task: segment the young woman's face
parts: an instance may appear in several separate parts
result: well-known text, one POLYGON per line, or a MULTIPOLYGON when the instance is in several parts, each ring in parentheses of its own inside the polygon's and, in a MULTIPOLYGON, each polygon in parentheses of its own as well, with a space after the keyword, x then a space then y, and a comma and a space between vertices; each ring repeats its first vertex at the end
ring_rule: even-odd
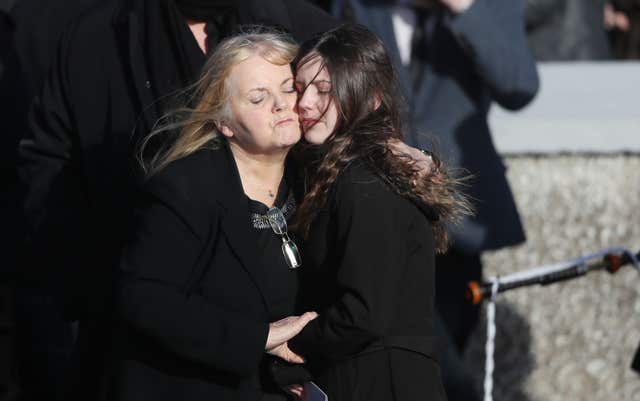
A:
POLYGON ((338 114, 337 109, 331 95, 331 82, 329 74, 323 66, 321 57, 313 57, 314 53, 308 55, 314 58, 302 64, 298 69, 296 74, 295 83, 298 94, 298 112, 304 137, 307 141, 313 144, 321 144, 331 135, 336 125, 338 114))
POLYGON ((293 76, 289 64, 280 66, 271 63, 258 55, 254 55, 234 67, 228 80, 230 95, 229 104, 230 118, 222 124, 221 131, 228 138, 230 142, 238 146, 248 153, 261 154, 277 153, 288 149, 300 140, 301 135, 298 117, 295 111, 295 107, 297 95, 295 90, 293 76))

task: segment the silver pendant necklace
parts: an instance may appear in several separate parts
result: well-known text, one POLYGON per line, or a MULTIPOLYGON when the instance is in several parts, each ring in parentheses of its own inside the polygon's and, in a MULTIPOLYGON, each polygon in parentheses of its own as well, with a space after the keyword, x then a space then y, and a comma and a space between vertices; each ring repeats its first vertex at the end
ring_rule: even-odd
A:
MULTIPOLYGON (((264 229, 271 228, 270 220, 268 215, 264 215, 259 213, 251 213, 250 217, 253 227, 257 229, 264 229)), ((295 199, 292 192, 290 191, 287 199, 281 209, 283 215, 287 219, 293 214, 296 209, 296 204, 295 199)))

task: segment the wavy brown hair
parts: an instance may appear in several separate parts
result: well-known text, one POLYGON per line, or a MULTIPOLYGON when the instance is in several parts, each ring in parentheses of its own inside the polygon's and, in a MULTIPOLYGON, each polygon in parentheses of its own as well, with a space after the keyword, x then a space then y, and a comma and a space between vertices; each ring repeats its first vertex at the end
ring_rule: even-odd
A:
POLYGON ((346 24, 303 44, 294 62, 294 69, 320 58, 322 68, 326 68, 331 80, 331 97, 338 111, 338 119, 334 130, 318 151, 302 151, 307 173, 309 188, 298 210, 295 228, 303 237, 307 237, 311 225, 319 212, 327 203, 335 183, 342 171, 355 161, 363 162, 397 193, 419 204, 423 210, 428 210, 432 223, 437 252, 443 252, 448 247, 446 223, 458 221, 463 215, 470 213, 470 205, 459 190, 462 181, 453 177, 437 160, 430 172, 419 175, 419 170, 412 158, 390 151, 389 142, 394 139, 402 140, 403 136, 401 109, 402 99, 400 88, 391 61, 381 40, 366 28, 356 24, 346 24))

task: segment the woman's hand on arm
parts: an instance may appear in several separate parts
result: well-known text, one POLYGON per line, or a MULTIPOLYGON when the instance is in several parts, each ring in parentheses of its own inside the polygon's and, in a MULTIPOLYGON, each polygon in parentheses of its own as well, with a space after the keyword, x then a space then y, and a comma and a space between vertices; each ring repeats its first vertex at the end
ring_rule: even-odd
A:
POLYGON ((300 316, 290 316, 269 324, 269 330, 265 347, 265 351, 270 354, 279 357, 288 362, 295 363, 304 363, 304 359, 289 349, 287 342, 301 331, 307 324, 318 316, 316 312, 307 312, 300 316))
POLYGON ((408 157, 413 163, 417 171, 416 179, 423 179, 425 178, 436 169, 436 163, 430 153, 421 149, 410 146, 398 139, 393 138, 388 143, 388 148, 394 155, 402 157, 408 157))

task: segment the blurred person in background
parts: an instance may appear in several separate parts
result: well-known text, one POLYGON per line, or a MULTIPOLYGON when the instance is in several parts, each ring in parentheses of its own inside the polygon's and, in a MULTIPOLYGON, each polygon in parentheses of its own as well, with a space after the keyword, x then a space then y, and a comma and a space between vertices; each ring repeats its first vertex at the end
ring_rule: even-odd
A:
MULTIPOLYGON (((0 103, 3 119, 3 125, 0 134, 1 141, 0 152, 0 180, 3 195, 0 199, 0 208, 3 231, 2 235, 1 248, 3 259, 0 265, 0 277, 9 277, 16 273, 21 224, 19 218, 20 206, 17 188, 18 183, 16 167, 18 158, 17 147, 20 132, 24 131, 25 119, 15 118, 16 114, 25 116, 28 105, 18 54, 15 47, 15 21, 3 4, 0 8, 0 95, 0 103)), ((5 283, 3 279, 0 283, 5 283)))
POLYGON ((528 43, 535 58, 539 61, 596 60, 605 60, 611 58, 611 52, 603 20, 603 15, 605 8, 605 0, 525 0, 525 19, 528 43))
POLYGON ((449 399, 469 401, 479 399, 461 358, 469 338, 479 319, 480 307, 468 304, 464 297, 466 282, 482 278, 481 252, 522 243, 525 238, 515 203, 505 176, 505 167, 493 144, 487 120, 489 109, 494 102, 509 110, 517 110, 527 105, 537 93, 539 82, 534 60, 527 46, 524 26, 523 3, 519 0, 427 0, 405 1, 373 0, 341 0, 334 3, 334 14, 364 24, 383 40, 397 69, 403 90, 410 104, 407 122, 410 128, 407 141, 412 146, 429 147, 434 137, 443 160, 453 167, 461 167, 473 176, 467 191, 476 209, 476 216, 464 219, 460 227, 451 230, 452 248, 436 260, 436 307, 441 318, 439 328, 445 345, 440 348, 445 386, 449 399))
POLYGON ((2 258, 0 267, 0 399, 12 397, 15 392, 15 380, 12 376, 13 367, 12 344, 15 337, 11 303, 13 287, 18 269, 17 263, 22 227, 16 166, 17 162, 17 145, 23 122, 11 117, 26 110, 26 101, 21 83, 19 64, 13 41, 15 24, 9 13, 9 4, 0 1, 0 98, 3 121, 3 125, 0 131, 0 182, 2 194, 0 201, 0 220, 2 224, 0 247, 2 258))
POLYGON ((20 142, 20 179, 26 190, 25 211, 29 251, 34 256, 30 264, 38 267, 58 306, 54 313, 79 321, 78 337, 74 344, 73 371, 64 375, 74 382, 66 386, 82 400, 97 399, 92 393, 99 387, 106 349, 105 342, 109 337, 110 297, 114 270, 117 265, 125 231, 130 224, 133 195, 140 176, 135 167, 133 153, 141 135, 146 135, 165 112, 169 95, 193 82, 204 64, 207 52, 242 24, 262 24, 279 27, 290 32, 298 42, 335 26, 334 20, 315 6, 303 0, 243 1, 215 0, 108 0, 100 2, 67 25, 56 45, 49 72, 33 103, 26 132, 20 142))
MULTIPOLYGON (((2 6, 10 13, 12 33, 0 36, 3 44, 11 47, 11 60, 2 76, 3 143, 2 172, 3 193, 7 195, 2 197, 3 226, 5 230, 3 237, 4 272, 10 270, 11 274, 4 283, 11 291, 11 299, 4 310, 11 315, 13 342, 11 347, 12 361, 11 368, 20 400, 49 400, 58 398, 62 380, 68 368, 73 348, 74 337, 72 324, 64 318, 58 298, 53 296, 57 284, 56 277, 43 265, 31 258, 34 253, 26 253, 24 244, 25 224, 22 205, 24 186, 19 184, 17 171, 18 161, 18 142, 27 129, 27 116, 30 103, 38 91, 46 75, 60 35, 68 22, 98 0, 45 1, 41 0, 12 0, 2 6)), ((10 363, 6 357, 2 362, 10 363)))
POLYGON ((605 4, 604 20, 605 26, 608 31, 614 56, 619 59, 640 59, 640 0, 610 0, 605 4))

